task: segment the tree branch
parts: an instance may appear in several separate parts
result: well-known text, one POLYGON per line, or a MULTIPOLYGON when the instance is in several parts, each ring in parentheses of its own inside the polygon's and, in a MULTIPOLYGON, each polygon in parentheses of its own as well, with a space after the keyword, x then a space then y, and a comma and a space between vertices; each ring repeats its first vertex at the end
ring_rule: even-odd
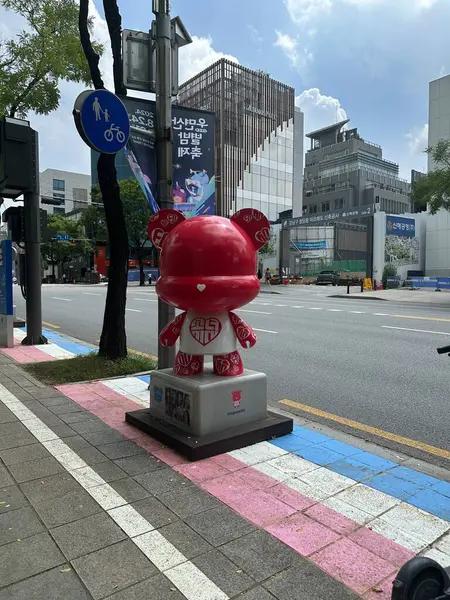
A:
POLYGON ((9 117, 14 118, 16 113, 20 107, 21 104, 32 90, 41 80, 43 76, 38 72, 31 80, 20 95, 15 99, 14 103, 11 107, 9 111, 9 117))
POLYGON ((99 65, 100 57, 93 48, 91 41, 88 23, 89 11, 89 0, 80 0, 79 21, 79 28, 81 44, 88 63, 93 83, 95 89, 104 89, 104 83, 100 72, 99 65))
POLYGON ((122 35, 122 21, 117 2, 117 0, 103 0, 105 16, 108 26, 113 57, 113 68, 115 93, 120 96, 127 96, 127 91, 123 82, 123 69, 122 46, 121 33, 122 35))

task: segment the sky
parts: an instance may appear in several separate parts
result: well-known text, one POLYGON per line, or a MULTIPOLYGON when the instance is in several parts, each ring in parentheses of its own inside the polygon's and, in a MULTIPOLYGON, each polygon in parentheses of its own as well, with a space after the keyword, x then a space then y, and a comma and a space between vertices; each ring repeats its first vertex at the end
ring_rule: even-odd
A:
MULTIPOLYGON (((184 81, 224 56, 252 69, 262 69, 272 77, 295 88, 297 104, 305 113, 305 131, 311 131, 349 117, 351 127, 357 127, 361 136, 382 146, 386 159, 399 163, 401 176, 409 181, 411 168, 426 171, 426 159, 428 108, 428 84, 432 80, 450 73, 450 37, 447 32, 450 19, 450 0, 264 0, 171 0, 171 15, 179 15, 194 41, 180 50, 180 80, 184 81)), ((47 116, 30 115, 31 124, 40 132, 40 169, 52 168, 90 173, 90 153, 76 133, 71 114, 74 100, 84 86, 62 82, 61 87, 61 105, 57 111, 47 116)), ((118 0, 124 28, 148 31, 152 17, 152 0, 118 0)), ((103 42, 108 43, 107 27, 102 17, 102 1, 90 0, 95 36, 103 42)), ((0 35, 6 38, 16 34, 23 25, 14 13, 0 9, 0 35)), ((107 86, 111 86, 111 56, 109 50, 102 59, 101 65, 107 86)))

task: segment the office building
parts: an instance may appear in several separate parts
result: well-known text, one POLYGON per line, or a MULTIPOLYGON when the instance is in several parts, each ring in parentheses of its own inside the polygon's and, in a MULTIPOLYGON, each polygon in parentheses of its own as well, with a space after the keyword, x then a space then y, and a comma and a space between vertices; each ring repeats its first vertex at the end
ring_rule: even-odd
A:
POLYGON ((85 207, 91 202, 91 177, 88 175, 72 172, 53 169, 47 169, 40 174, 40 185, 41 207, 50 214, 59 214, 63 215, 85 207))
MULTIPOLYGON (((429 87, 429 119, 428 142, 428 146, 435 146, 439 140, 450 140, 450 75, 449 75, 430 82, 429 87)), ((432 170, 436 167, 430 155, 428 155, 428 171, 432 170)))
POLYGON ((215 153, 216 167, 216 213, 228 217, 241 208, 248 207, 260 210, 272 221, 277 221, 279 213, 292 208, 294 215, 301 214, 302 208, 303 144, 303 113, 294 107, 295 95, 294 88, 272 79, 267 73, 251 70, 228 60, 222 59, 180 86, 178 100, 180 105, 214 112, 216 117, 215 153))
POLYGON ((359 134, 357 129, 345 129, 348 119, 305 135, 311 140, 311 147, 305 155, 305 162, 303 200, 303 214, 311 214, 368 205, 374 206, 379 210, 395 215, 410 211, 410 184, 399 177, 399 165, 384 158, 381 146, 363 139, 359 134))

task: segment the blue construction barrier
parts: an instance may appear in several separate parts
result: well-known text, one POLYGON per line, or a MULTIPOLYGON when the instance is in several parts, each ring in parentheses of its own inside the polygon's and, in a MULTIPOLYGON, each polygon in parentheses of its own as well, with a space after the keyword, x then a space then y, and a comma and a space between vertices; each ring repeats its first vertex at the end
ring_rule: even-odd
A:
MULTIPOLYGON (((140 272, 138 268, 137 269, 129 269, 128 274, 128 282, 139 282, 140 278, 140 272)), ((145 279, 147 282, 149 273, 151 273, 152 279, 155 283, 159 276, 159 270, 155 268, 150 268, 146 267, 144 270, 145 275, 145 279)))
POLYGON ((450 289, 450 277, 413 277, 408 280, 412 288, 419 288, 442 289, 450 289))

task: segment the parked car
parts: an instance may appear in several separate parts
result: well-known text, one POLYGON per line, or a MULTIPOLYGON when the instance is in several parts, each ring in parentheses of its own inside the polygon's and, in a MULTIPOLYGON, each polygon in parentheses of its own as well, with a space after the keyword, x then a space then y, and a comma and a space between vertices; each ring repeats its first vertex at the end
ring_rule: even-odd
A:
POLYGON ((316 281, 316 285, 331 285, 336 286, 340 279, 340 273, 336 271, 332 270, 324 270, 319 273, 316 281))

